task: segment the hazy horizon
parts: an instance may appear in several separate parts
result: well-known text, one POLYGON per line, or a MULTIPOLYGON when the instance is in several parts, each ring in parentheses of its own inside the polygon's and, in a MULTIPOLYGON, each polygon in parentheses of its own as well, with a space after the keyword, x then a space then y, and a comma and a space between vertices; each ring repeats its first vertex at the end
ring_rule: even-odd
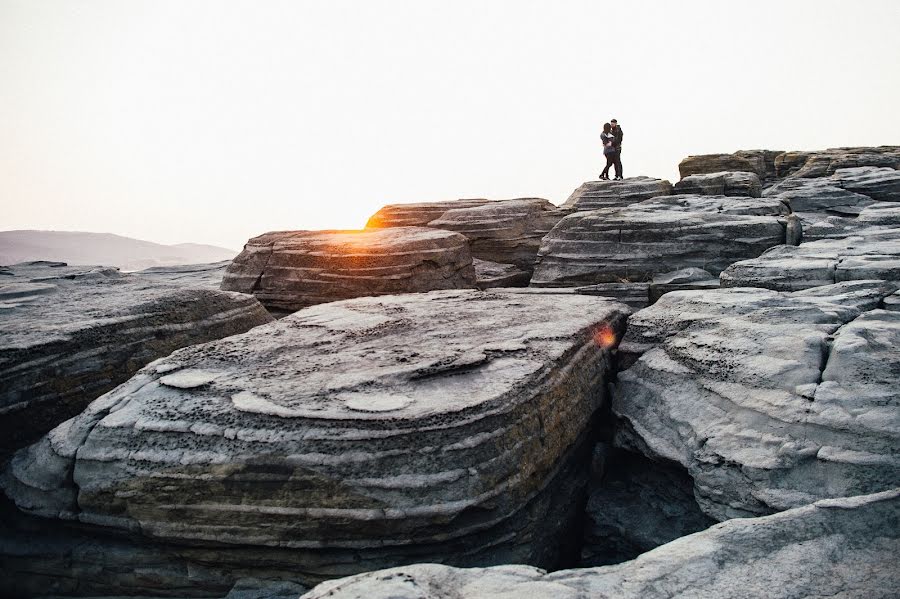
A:
POLYGON ((270 230, 359 228, 382 204, 476 197, 544 197, 559 204, 584 180, 596 179, 603 162, 598 137, 602 123, 616 116, 626 132, 622 159, 626 176, 647 175, 677 180, 677 163, 687 155, 757 148, 811 150, 831 147, 900 144, 900 77, 898 73, 900 5, 886 0, 869 0, 849 5, 832 1, 760 2, 738 6, 709 1, 626 4, 505 2, 153 2, 0 0, 0 192, 3 202, 0 230, 24 229, 110 233, 164 244, 197 243, 240 249, 248 238, 270 230))

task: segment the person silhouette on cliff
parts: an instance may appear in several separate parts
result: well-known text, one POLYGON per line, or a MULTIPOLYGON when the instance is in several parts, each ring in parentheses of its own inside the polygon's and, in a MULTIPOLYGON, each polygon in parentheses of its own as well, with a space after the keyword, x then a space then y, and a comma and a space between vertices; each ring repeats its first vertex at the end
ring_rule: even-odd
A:
MULTIPOLYGON (((599 177, 602 180, 609 180, 608 174, 610 167, 616 165, 616 151, 614 145, 615 137, 612 131, 611 123, 605 123, 601 135, 601 139, 603 146, 604 155, 607 161, 606 165, 599 177)), ((616 166, 616 179, 620 178, 619 176, 619 166, 616 166)))
POLYGON ((615 149, 615 179, 619 180, 623 179, 623 171, 621 162, 621 158, 623 134, 622 128, 618 124, 617 119, 613 118, 610 121, 613 137, 614 135, 613 146, 615 149))

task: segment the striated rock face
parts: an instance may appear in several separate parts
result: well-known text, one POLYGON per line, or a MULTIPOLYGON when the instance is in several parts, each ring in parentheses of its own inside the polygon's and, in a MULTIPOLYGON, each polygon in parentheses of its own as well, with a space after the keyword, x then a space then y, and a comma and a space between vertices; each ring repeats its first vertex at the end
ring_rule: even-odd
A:
POLYGON ((179 348, 235 334, 273 320, 254 297, 203 288, 183 288, 121 273, 117 269, 100 267, 69 267, 62 263, 27 263, 7 267, 11 274, 0 281, 0 454, 20 447, 84 409, 89 402, 123 382, 144 365, 179 348))
MULTIPOLYGON (((94 528, 124 531, 169 547, 203 547, 204 562, 240 561, 268 574, 291 571, 296 580, 311 581, 419 560, 465 565, 514 562, 553 566, 565 557, 586 479, 587 426, 604 400, 611 348, 623 331, 627 310, 619 304, 578 294, 483 292, 464 290, 355 299, 312 307, 244 334, 179 351, 157 361, 28 448, 17 453, 0 479, 4 491, 21 510, 44 518, 79 521, 94 528)), ((14 566, 23 578, 40 567, 31 561, 14 566)))
POLYGON ((503 264, 474 258, 473 261, 476 274, 476 286, 482 290, 493 288, 510 287, 524 287, 528 285, 530 278, 530 273, 519 269, 515 266, 510 264, 503 264))
POLYGON ((624 283, 602 283, 574 288, 574 292, 581 294, 601 296, 611 298, 627 305, 634 310, 640 310, 648 305, 648 283, 637 282, 637 283, 626 282, 624 283))
POLYGON ((664 545, 630 562, 614 566, 547 572, 531 567, 511 565, 491 568, 459 569, 433 564, 422 564, 363 574, 355 577, 322 583, 302 599, 492 599, 519 597, 534 599, 573 599, 614 597, 618 599, 669 599, 673 597, 727 597, 734 599, 825 597, 887 599, 895 596, 900 580, 895 557, 900 548, 900 490, 859 497, 826 500, 764 518, 733 520, 664 545))
POLYGON ((430 227, 458 232, 468 238, 473 257, 494 262, 512 264, 531 273, 541 240, 564 215, 554 204, 544 199, 534 198, 523 198, 496 202, 474 207, 450 209, 438 218, 428 223, 430 227))
POLYGON ((762 194, 762 188, 759 176, 752 172, 720 172, 716 173, 689 175, 674 185, 675 194, 723 195, 728 196, 754 197, 759 198, 762 194))
POLYGON ((489 199, 460 199, 460 200, 387 205, 378 210, 366 223, 366 228, 384 228, 408 226, 426 226, 429 222, 438 218, 448 210, 478 206, 491 203, 489 199))
POLYGON ((649 287, 648 292, 649 303, 654 303, 663 295, 672 291, 677 291, 701 289, 713 289, 719 287, 719 279, 703 269, 695 268, 688 268, 670 272, 654 275, 649 287))
POLYGON ((584 183, 576 189, 561 207, 562 210, 579 211, 593 210, 600 208, 627 206, 641 201, 659 196, 671 195, 673 191, 671 183, 665 180, 642 176, 628 178, 618 181, 613 180, 605 181, 589 181, 584 183))
POLYGON ((897 393, 897 374, 900 370, 900 314, 875 308, 899 286, 881 281, 854 281, 791 293, 745 288, 670 293, 632 317, 622 347, 641 356, 630 368, 619 373, 612 408, 624 425, 616 432, 616 445, 684 466, 694 481, 694 494, 704 512, 716 519, 755 516, 795 507, 823 498, 872 493, 894 487, 900 479, 900 397, 897 393))
POLYGON ((822 151, 792 152, 786 152, 778 156, 775 160, 776 175, 781 178, 788 177, 823 177, 832 175, 837 169, 870 166, 900 169, 900 146, 881 146, 875 147, 834 148, 822 151))
POLYGON ((453 232, 419 227, 400 227, 359 231, 297 231, 268 233, 251 239, 225 272, 222 289, 255 295, 268 309, 292 311, 315 304, 357 297, 446 289, 473 288, 475 284, 475 273, 466 237, 453 232))
POLYGON ((566 217, 543 239, 531 285, 538 287, 576 286, 603 283, 647 281, 657 274, 690 267, 704 269, 716 275, 733 262, 758 255, 767 249, 784 242, 785 232, 777 217, 786 210, 779 200, 680 195, 652 199, 632 206, 574 213, 566 217))
POLYGON ((747 150, 736 152, 732 154, 714 154, 690 156, 681 161, 679 165, 680 177, 684 179, 693 175, 702 175, 726 171, 745 172, 755 173, 762 180, 774 179, 776 172, 776 159, 783 151, 761 150, 747 150))
POLYGON ((232 260, 224 261, 206 264, 195 264, 187 265, 151 267, 132 274, 150 280, 174 284, 183 286, 202 287, 212 289, 219 289, 225 272, 232 260))
POLYGON ((854 230, 852 234, 832 239, 822 239, 795 246, 781 246, 772 248, 756 258, 736 262, 722 272, 720 278, 722 287, 760 287, 782 291, 798 290, 845 281, 876 279, 900 281, 900 228, 873 228, 854 230))

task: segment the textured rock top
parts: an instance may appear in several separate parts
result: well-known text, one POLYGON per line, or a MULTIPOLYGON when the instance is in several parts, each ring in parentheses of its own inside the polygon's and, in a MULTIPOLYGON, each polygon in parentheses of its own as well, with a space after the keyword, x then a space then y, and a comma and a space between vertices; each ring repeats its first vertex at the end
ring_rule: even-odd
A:
POLYGON ((723 171, 721 172, 690 175, 675 184, 674 188, 676 194, 686 193, 691 194, 760 197, 762 190, 760 178, 755 172, 737 172, 723 171))
POLYGON ((754 173, 762 180, 774 178, 775 174, 775 163, 778 155, 782 154, 782 151, 765 150, 744 150, 729 154, 712 154, 687 156, 679 165, 680 174, 682 179, 694 175, 699 175, 723 172, 723 171, 748 172, 754 173))
POLYGON ((561 208, 570 211, 579 211, 592 210, 600 208, 625 206, 658 196, 670 195, 674 192, 670 181, 643 176, 626 178, 622 180, 602 180, 585 182, 571 194, 561 208))
POLYGON ((900 168, 900 146, 881 146, 877 147, 854 147, 836 148, 820 151, 785 152, 777 157, 775 161, 776 172, 778 177, 822 177, 831 175, 840 168, 871 166, 896 169, 900 168))
POLYGON ((212 289, 219 289, 226 269, 231 264, 231 260, 226 260, 221 262, 172 266, 163 266, 153 267, 134 272, 134 275, 153 280, 171 283, 183 286, 204 287, 212 289))
POLYGON ((412 226, 425 226, 431 221, 440 217, 446 210, 478 206, 490 203, 489 199, 461 199, 453 201, 443 201, 400 204, 390 204, 383 207, 367 220, 366 228, 378 228, 412 226))
POLYGON ((896 391, 896 374, 900 368, 900 320, 895 312, 876 309, 899 285, 880 281, 855 281, 789 293, 747 288, 673 292, 631 318, 623 347, 646 349, 637 362, 620 374, 612 409, 627 425, 619 430, 617 444, 638 449, 650 457, 671 460, 684 465, 694 479, 696 498, 706 513, 717 519, 756 515, 798 506, 823 498, 847 496, 886 490, 900 481, 900 398, 896 391))
POLYGON ((612 597, 623 599, 669 599, 673 597, 728 597, 733 599, 829 597, 888 599, 900 583, 900 574, 893 559, 900 546, 900 530, 896 519, 900 506, 900 490, 859 497, 824 501, 763 518, 734 520, 671 542, 620 565, 549 572, 526 566, 512 565, 489 568, 458 569, 434 564, 423 564, 367 573, 344 579, 325 582, 302 597, 306 599, 495 599, 515 597, 534 599, 573 599, 612 597))

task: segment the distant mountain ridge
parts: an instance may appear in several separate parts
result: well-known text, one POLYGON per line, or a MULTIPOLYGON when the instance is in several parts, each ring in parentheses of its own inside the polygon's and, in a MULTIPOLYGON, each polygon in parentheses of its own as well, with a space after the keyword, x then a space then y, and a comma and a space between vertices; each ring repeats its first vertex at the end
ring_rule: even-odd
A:
POLYGON ((124 270, 137 270, 157 266, 168 266, 215 262, 232 259, 238 252, 230 249, 209 245, 190 243, 168 245, 107 233, 63 231, 14 230, 0 232, 0 266, 35 260, 60 261, 75 265, 99 265, 114 266, 124 270))

